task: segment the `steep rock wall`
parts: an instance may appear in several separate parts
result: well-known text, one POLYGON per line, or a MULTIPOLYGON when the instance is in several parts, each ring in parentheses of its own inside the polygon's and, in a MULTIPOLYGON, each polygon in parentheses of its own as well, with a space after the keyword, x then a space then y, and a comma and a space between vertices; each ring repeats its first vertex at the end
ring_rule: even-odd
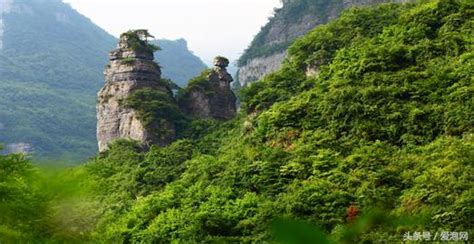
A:
MULTIPOLYGON (((105 70, 105 85, 98 94, 97 113, 97 135, 99 151, 103 151, 107 149, 109 143, 118 138, 127 138, 139 141, 146 145, 154 144, 163 145, 174 139, 174 133, 165 137, 156 134, 153 129, 154 125, 145 123, 136 110, 130 107, 125 105, 126 99, 135 91, 142 89, 148 89, 162 92, 171 96, 169 88, 160 83, 161 73, 159 66, 153 60, 153 52, 148 47, 146 41, 135 39, 131 40, 130 35, 122 34, 119 44, 119 49, 112 51, 109 56, 110 61, 105 70)), ((167 124, 168 129, 174 132, 173 124, 167 124)))
POLYGON ((201 76, 191 80, 184 92, 180 97, 179 102, 180 109, 186 114, 194 118, 207 119, 214 119, 225 120, 233 118, 236 113, 236 98, 230 87, 230 84, 233 80, 231 76, 226 69, 229 63, 228 59, 221 57, 216 57, 214 61, 214 68, 210 70, 206 70, 201 76))
POLYGON ((239 68, 238 73, 238 80, 241 86, 244 86, 250 83, 259 79, 264 75, 277 71, 280 67, 287 53, 283 52, 282 53, 278 53, 267 56, 257 57, 252 59, 245 65, 239 68))

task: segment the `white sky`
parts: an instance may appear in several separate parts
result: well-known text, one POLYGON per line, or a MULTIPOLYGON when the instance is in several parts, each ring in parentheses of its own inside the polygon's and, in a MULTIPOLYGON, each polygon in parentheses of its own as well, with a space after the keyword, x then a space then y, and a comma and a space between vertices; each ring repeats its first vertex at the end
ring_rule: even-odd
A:
POLYGON ((63 0, 81 13, 89 18, 95 23, 113 35, 118 37, 122 32, 132 29, 147 29, 157 38, 173 39, 184 38, 188 41, 189 48, 206 63, 210 64, 214 56, 223 55, 233 60, 237 59, 272 14, 275 7, 281 7, 280 0, 63 0))

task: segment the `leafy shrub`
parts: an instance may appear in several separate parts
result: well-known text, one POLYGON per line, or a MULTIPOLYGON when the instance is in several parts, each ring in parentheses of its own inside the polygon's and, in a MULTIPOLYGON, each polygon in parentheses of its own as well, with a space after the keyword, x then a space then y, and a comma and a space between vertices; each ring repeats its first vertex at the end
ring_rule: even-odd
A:
POLYGON ((148 30, 131 30, 129 31, 122 34, 122 35, 126 36, 128 44, 132 50, 139 52, 148 52, 153 53, 157 51, 162 50, 161 49, 158 45, 150 43, 147 42, 147 38, 152 37, 153 39, 153 36, 149 34, 148 30))
POLYGON ((8 155, 0 155, 0 241, 17 241, 31 238, 39 229, 35 222, 41 218, 41 200, 40 196, 32 186, 34 182, 32 177, 37 173, 29 161, 22 154, 12 154, 8 155))
POLYGON ((185 122, 183 117, 172 95, 169 87, 167 83, 164 83, 164 89, 158 89, 144 88, 133 91, 123 102, 124 106, 132 108, 138 113, 139 118, 147 127, 152 129, 152 131, 158 135, 167 135, 168 133, 169 123, 179 130, 185 122))

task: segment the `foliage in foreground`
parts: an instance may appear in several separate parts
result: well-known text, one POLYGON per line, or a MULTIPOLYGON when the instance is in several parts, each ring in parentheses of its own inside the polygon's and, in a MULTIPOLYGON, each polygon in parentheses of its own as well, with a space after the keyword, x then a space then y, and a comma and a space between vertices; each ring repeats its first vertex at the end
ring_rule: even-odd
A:
POLYGON ((9 155, 0 155, 0 242, 13 243, 35 241, 34 243, 84 241, 89 240, 89 234, 95 226, 101 209, 99 203, 92 196, 94 182, 83 168, 70 169, 60 168, 59 164, 39 167, 33 165, 23 154, 11 154, 9 155))

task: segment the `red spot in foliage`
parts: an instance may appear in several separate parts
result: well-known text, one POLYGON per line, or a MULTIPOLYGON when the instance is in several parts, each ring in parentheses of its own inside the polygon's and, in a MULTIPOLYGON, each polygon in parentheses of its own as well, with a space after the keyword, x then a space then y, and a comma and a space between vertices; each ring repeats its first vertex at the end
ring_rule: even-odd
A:
POLYGON ((358 215, 359 213, 359 210, 357 206, 353 205, 352 204, 349 208, 348 206, 347 213, 347 218, 348 222, 351 222, 351 224, 358 215))

